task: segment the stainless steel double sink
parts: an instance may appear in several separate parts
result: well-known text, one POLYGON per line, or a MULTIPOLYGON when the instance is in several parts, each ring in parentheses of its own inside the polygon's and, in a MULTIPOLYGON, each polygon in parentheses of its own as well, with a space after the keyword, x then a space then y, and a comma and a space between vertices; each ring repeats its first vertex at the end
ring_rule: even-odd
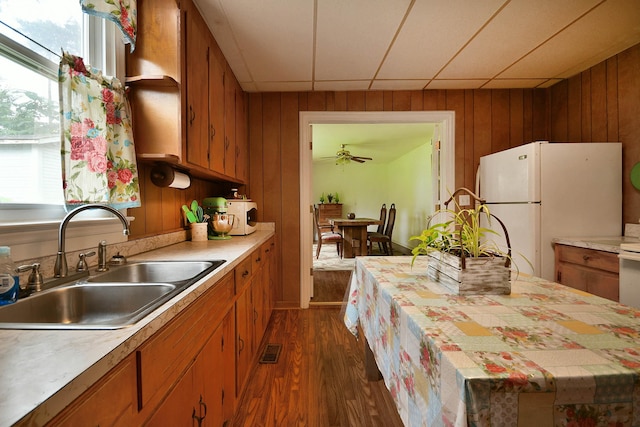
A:
POLYGON ((112 268, 106 272, 89 275, 32 295, 9 305, 0 307, 0 329, 117 329, 132 325, 145 317, 161 305, 224 263, 224 259, 211 261, 157 261, 135 262, 112 268))

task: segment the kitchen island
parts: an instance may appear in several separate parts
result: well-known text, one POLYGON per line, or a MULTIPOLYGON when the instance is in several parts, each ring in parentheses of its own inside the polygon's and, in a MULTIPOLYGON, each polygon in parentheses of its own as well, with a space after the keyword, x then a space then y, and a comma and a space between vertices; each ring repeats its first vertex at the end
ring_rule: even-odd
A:
MULTIPOLYGON (((248 236, 237 236, 227 241, 183 242, 130 257, 129 261, 146 260, 201 260, 224 259, 225 263, 130 327, 113 330, 0 330, 0 386, 2 393, 0 400, 0 426, 21 425, 44 425, 89 389, 104 376, 127 359, 135 358, 137 350, 180 315, 202 300, 201 296, 214 291, 221 281, 227 287, 231 276, 231 289, 233 293, 233 270, 252 263, 252 255, 275 235, 273 230, 260 230, 248 236)), ((129 403, 134 408, 138 406, 135 400, 129 403)), ((117 396, 109 396, 114 402, 117 396)))
POLYGON ((459 296, 427 278, 427 257, 418 257, 412 269, 410 257, 357 257, 345 315, 345 323, 354 334, 361 329, 384 380, 392 395, 405 425, 503 425, 516 426, 569 425, 638 425, 640 421, 640 385, 637 380, 640 370, 640 311, 556 283, 521 275, 513 278, 511 295, 485 295, 459 296))

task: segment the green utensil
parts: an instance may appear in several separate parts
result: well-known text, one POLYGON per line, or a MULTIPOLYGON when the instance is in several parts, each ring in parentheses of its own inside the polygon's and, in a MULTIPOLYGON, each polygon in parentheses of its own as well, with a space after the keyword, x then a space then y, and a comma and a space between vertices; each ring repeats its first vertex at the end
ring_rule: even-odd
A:
POLYGON ((190 209, 185 205, 183 205, 182 208, 185 213, 187 218, 190 223, 194 223, 197 222, 197 218, 196 217, 190 209))

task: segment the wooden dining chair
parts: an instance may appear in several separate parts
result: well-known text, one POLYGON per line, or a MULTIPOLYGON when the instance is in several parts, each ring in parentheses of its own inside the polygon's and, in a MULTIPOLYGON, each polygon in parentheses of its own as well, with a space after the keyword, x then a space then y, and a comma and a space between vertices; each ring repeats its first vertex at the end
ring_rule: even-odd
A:
POLYGON ((396 208, 394 203, 392 203, 389 210, 388 215, 387 223, 385 228, 384 233, 372 233, 368 238, 368 246, 369 254, 371 254, 371 249, 374 243, 381 245, 385 255, 393 255, 392 239, 392 235, 395 222, 396 214, 396 208))
POLYGON ((322 226, 319 223, 319 209, 314 205, 314 222, 318 238, 317 244, 316 255, 316 259, 318 259, 320 254, 321 248, 323 243, 336 243, 337 251, 339 256, 342 257, 343 251, 343 237, 341 233, 336 232, 332 230, 332 227, 322 226))
MULTIPOLYGON (((369 236, 374 234, 379 235, 383 234, 386 221, 387 217, 387 209, 386 204, 382 204, 380 212, 380 218, 379 218, 381 222, 378 226, 375 232, 367 232, 367 240, 369 240, 369 236)), ((368 254, 370 255, 372 251, 372 247, 370 247, 368 242, 368 254)), ((382 244, 378 242, 379 250, 382 251, 382 244)))

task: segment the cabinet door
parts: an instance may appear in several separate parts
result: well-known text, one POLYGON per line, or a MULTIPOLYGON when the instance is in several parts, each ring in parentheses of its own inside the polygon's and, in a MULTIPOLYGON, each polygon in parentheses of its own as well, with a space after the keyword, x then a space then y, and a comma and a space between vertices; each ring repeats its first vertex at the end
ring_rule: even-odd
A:
POLYGON ((190 4, 186 11, 185 25, 186 29, 185 33, 186 59, 189 63, 186 67, 186 139, 187 163, 209 168, 209 119, 208 86, 209 72, 208 74, 209 40, 208 29, 194 6, 190 4))
POLYGON ((201 368, 193 372, 202 377, 204 396, 207 406, 207 416, 202 425, 209 426, 222 426, 233 417, 235 398, 235 375, 234 316, 235 312, 231 310, 225 317, 221 324, 214 333, 202 353, 202 363, 198 363, 201 368))
POLYGON ((224 87, 225 71, 225 60, 216 44, 215 40, 211 39, 211 44, 209 62, 209 123, 210 148, 210 168, 215 171, 221 173, 225 173, 225 91, 224 87))
POLYGON ((197 421, 192 417, 200 415, 199 395, 194 384, 194 367, 192 365, 179 381, 155 412, 146 425, 162 427, 165 426, 198 426, 197 421))
POLYGON ((250 367, 253 356, 253 307, 251 299, 251 288, 249 287, 238 298, 236 304, 236 366, 237 384, 236 397, 239 397, 244 387, 250 367))
POLYGON ((229 66, 227 64, 225 75, 225 81, 224 85, 225 91, 225 95, 224 99, 225 105, 225 149, 224 164, 225 174, 229 176, 235 177, 236 173, 236 137, 235 133, 236 95, 236 87, 237 83, 229 66))
POLYGON ((236 114, 235 118, 236 126, 236 178, 244 182, 248 182, 248 156, 249 150, 247 130, 247 116, 245 95, 240 86, 237 84, 236 91, 236 114))

